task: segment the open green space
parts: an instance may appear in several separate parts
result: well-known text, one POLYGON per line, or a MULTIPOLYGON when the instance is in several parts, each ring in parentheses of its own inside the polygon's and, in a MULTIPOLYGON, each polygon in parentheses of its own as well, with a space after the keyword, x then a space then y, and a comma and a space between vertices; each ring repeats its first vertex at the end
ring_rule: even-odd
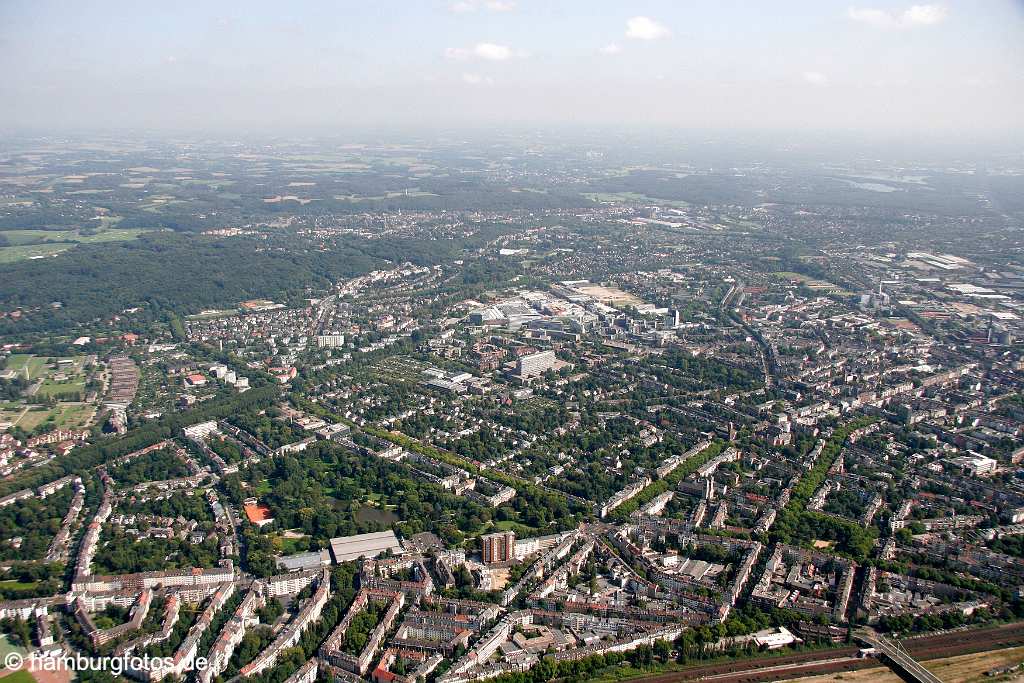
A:
POLYGON ((823 291, 828 291, 843 294, 847 293, 840 287, 830 282, 816 279, 799 273, 787 271, 779 271, 772 274, 777 278, 795 281, 805 285, 812 290, 823 291))
POLYGON ((42 423, 50 423, 51 428, 55 429, 76 428, 83 426, 92 414, 94 409, 90 404, 70 403, 63 403, 51 408, 38 405, 5 404, 0 407, 0 422, 8 422, 26 431, 30 432, 42 423))
POLYGON ((36 680, 28 671, 21 669, 3 677, 5 682, 6 683, 37 683, 36 680))
POLYGON ((47 370, 47 366, 50 359, 29 354, 13 354, 8 358, 6 368, 18 373, 23 377, 30 380, 40 378, 47 370))
POLYGON ((84 380, 75 380, 59 381, 47 379, 42 384, 36 394, 38 396, 58 396, 68 394, 80 393, 84 394, 85 388, 85 384, 84 380))
POLYGON ((399 191, 389 191, 382 195, 366 196, 368 195, 340 195, 335 197, 337 200, 350 202, 375 201, 404 197, 414 197, 439 196, 435 193, 422 191, 417 188, 408 188, 410 189, 399 191))
POLYGON ((211 320, 221 318, 237 316, 239 311, 231 309, 224 309, 222 310, 211 310, 188 316, 187 319, 191 321, 196 321, 211 320))
POLYGON ((73 248, 77 244, 87 244, 131 240, 151 229, 144 228, 111 229, 113 228, 84 233, 79 230, 13 230, 0 233, 7 241, 8 246, 0 246, 0 264, 30 259, 50 257, 73 248))
POLYGON ((28 354, 12 354, 7 360, 5 370, 12 371, 24 379, 33 380, 41 379, 45 382, 64 383, 84 380, 82 376, 85 360, 85 356, 74 356, 57 358, 53 357, 36 356, 28 354))
POLYGON ((687 202, 680 200, 661 199, 634 192, 608 192, 602 193, 582 193, 584 197, 592 201, 606 203, 618 203, 637 202, 669 206, 682 207, 690 206, 687 202))

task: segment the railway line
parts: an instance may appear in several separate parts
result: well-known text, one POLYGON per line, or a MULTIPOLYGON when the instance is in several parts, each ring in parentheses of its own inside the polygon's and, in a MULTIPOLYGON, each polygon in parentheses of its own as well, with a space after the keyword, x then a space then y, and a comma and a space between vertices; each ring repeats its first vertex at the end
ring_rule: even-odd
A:
POLYGON ((903 645, 916 659, 925 660, 1024 645, 1024 621, 993 627, 978 629, 959 629, 938 635, 909 638, 903 640, 903 645))
MULTIPOLYGON (((718 683, 750 683, 847 671, 884 666, 878 659, 871 657, 858 657, 858 648, 853 645, 830 649, 784 655, 748 658, 691 667, 685 670, 639 678, 642 683, 677 683, 702 680, 718 683)), ((928 660, 1024 645, 1024 621, 1010 624, 976 629, 959 629, 935 635, 916 636, 902 641, 903 646, 919 661, 928 660)))

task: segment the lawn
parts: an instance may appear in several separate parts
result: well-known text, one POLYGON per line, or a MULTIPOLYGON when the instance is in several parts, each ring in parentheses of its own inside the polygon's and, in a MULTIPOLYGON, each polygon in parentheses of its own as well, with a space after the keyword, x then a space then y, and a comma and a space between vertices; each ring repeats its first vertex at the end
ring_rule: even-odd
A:
POLYGON ((583 196, 593 201, 603 203, 627 203, 627 202, 664 205, 684 208, 689 206, 688 202, 681 200, 674 200, 654 198, 640 193, 628 192, 614 192, 610 193, 583 193, 583 196))
POLYGON ((27 367, 28 379, 34 380, 41 378, 47 378, 57 372, 64 372, 68 377, 81 373, 84 365, 84 356, 61 357, 61 360, 71 360, 71 364, 65 363, 55 370, 51 367, 56 359, 52 357, 35 356, 30 354, 12 354, 8 359, 6 369, 22 372, 22 378, 27 367))
POLYGON ((288 537, 280 535, 274 535, 271 539, 277 552, 283 555, 289 555, 304 551, 308 548, 308 536, 301 536, 298 538, 288 537))
POLYGON ((805 285, 812 290, 821 291, 831 291, 843 295, 850 294, 838 286, 830 282, 815 279, 799 273, 787 271, 778 271, 772 274, 777 278, 791 280, 805 285))
POLYGON ((73 380, 58 382, 47 378, 40 387, 37 393, 38 396, 51 396, 56 394, 73 393, 85 393, 85 384, 84 380, 73 380))
POLYGON ((19 246, 35 244, 41 241, 52 242, 69 242, 72 238, 78 234, 78 230, 40 230, 27 229, 23 230, 14 230, 4 231, 2 234, 11 246, 19 246))
POLYGON ((490 528, 483 529, 480 533, 491 533, 499 531, 513 531, 519 536, 525 538, 537 535, 539 529, 513 520, 501 520, 499 521, 493 521, 490 528))
POLYGON ((212 310, 210 311, 205 311, 198 314, 188 316, 187 320, 193 321, 214 320, 212 319, 237 316, 239 311, 235 310, 212 310))
POLYGON ((438 194, 422 191, 417 188, 411 188, 401 191, 390 191, 383 195, 355 195, 357 194, 335 196, 335 199, 352 203, 366 201, 377 201, 405 197, 414 197, 437 196, 438 194))
POLYGON ((69 243, 60 243, 56 244, 45 244, 25 246, 18 246, 0 247, 0 264, 32 259, 50 257, 58 254, 71 248, 73 245, 69 243))
POLYGON ((7 368, 24 374, 27 367, 28 379, 36 379, 41 376, 46 370, 49 359, 29 354, 12 354, 8 359, 7 364, 7 368))
POLYGON ((23 408, 18 406, 4 407, 0 414, 0 420, 10 421, 26 431, 30 431, 53 416, 51 428, 77 428, 83 426, 93 412, 93 407, 85 404, 61 404, 49 409, 39 406, 34 406, 22 415, 23 408))
POLYGON ((0 263, 8 263, 27 259, 50 257, 73 248, 78 243, 101 243, 133 239, 150 230, 146 228, 131 228, 129 229, 101 229, 92 234, 83 235, 80 230, 61 230, 57 231, 39 230, 13 230, 0 233, 8 239, 10 246, 0 247, 0 263))
MULTIPOLYGON (((10 652, 16 652, 23 655, 28 654, 25 648, 12 645, 6 635, 0 636, 0 663, 10 652)), ((14 683, 33 683, 33 680, 27 672, 18 672, 4 677, 14 683), (13 676, 17 676, 23 673, 29 678, 13 679, 13 676)))
POLYGON ((54 427, 63 429, 81 427, 91 416, 93 412, 93 407, 86 404, 63 404, 55 407, 52 411, 54 418, 54 427))
POLYGON ((33 408, 26 412, 17 423, 18 427, 26 431, 30 431, 40 424, 44 422, 51 413, 48 409, 37 410, 33 408))
POLYGON ((37 582, 24 582, 16 580, 4 580, 0 582, 0 588, 19 590, 33 589, 40 584, 37 582))
POLYGON ((92 416, 95 411, 93 406, 80 404, 74 405, 67 404, 60 406, 62 413, 58 421, 68 424, 83 424, 86 420, 92 416))

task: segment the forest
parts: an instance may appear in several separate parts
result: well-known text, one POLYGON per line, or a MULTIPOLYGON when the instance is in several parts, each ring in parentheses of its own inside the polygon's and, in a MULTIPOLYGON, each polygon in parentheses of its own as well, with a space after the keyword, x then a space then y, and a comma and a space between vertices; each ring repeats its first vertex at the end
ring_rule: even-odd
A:
POLYGON ((221 239, 168 233, 154 233, 129 241, 97 245, 83 245, 52 258, 0 265, 0 309, 27 308, 21 319, 0 318, 0 334, 44 330, 65 331, 75 323, 113 316, 127 308, 142 304, 191 314, 207 308, 230 305, 255 297, 282 298, 301 297, 307 287, 325 288, 334 280, 359 274, 384 265, 381 259, 367 255, 356 247, 337 247, 331 252, 309 251, 291 242, 259 241, 242 238, 221 239))

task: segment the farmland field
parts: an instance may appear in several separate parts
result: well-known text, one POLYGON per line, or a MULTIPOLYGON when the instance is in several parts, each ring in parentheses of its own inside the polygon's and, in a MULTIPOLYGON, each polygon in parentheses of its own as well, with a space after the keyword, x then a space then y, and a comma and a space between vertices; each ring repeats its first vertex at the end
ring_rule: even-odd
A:
POLYGON ((77 244, 101 243, 134 239, 149 230, 133 228, 129 229, 103 229, 91 234, 83 234, 78 230, 15 230, 0 232, 0 236, 6 237, 8 246, 0 246, 0 263, 5 263, 36 258, 50 257, 73 248, 77 244))

